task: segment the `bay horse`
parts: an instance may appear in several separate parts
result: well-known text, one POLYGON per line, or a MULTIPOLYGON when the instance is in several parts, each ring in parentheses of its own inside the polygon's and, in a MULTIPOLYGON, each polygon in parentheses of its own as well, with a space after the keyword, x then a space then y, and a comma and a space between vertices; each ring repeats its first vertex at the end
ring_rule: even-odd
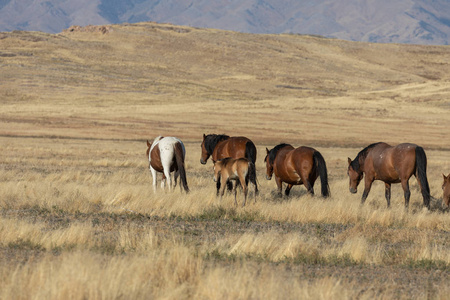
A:
MULTIPOLYGON (((246 137, 241 136, 233 137, 226 135, 209 134, 207 135, 203 134, 203 140, 201 146, 202 151, 200 160, 201 164, 206 164, 210 156, 213 163, 221 159, 230 157, 235 159, 240 158, 245 158, 254 164, 256 163, 257 152, 255 144, 251 140, 246 137)), ((220 187, 220 179, 217 183, 218 190, 220 187)), ((256 177, 256 173, 251 175, 256 177)), ((227 185, 231 189, 231 185, 227 185)), ((258 190, 256 186, 256 194, 258 190)))
POLYGON ((183 187, 186 192, 190 192, 187 183, 185 167, 185 154, 186 154, 184 145, 181 140, 175 137, 164 137, 160 136, 155 138, 151 144, 147 139, 147 155, 149 162, 149 168, 152 174, 154 191, 156 191, 157 172, 163 173, 161 185, 164 189, 166 178, 168 182, 169 192, 172 187, 171 172, 175 171, 174 182, 174 188, 176 187, 178 175, 180 178, 180 189, 183 187))
MULTIPOLYGON (((224 194, 225 188, 227 183, 231 181, 235 181, 234 187, 234 191, 235 205, 238 205, 236 198, 237 191, 236 190, 239 182, 243 189, 244 195, 244 200, 241 207, 245 207, 248 191, 248 183, 251 182, 255 187, 255 204, 256 202, 257 186, 255 174, 255 167, 254 163, 245 158, 240 158, 236 159, 232 158, 225 158, 214 162, 214 181, 217 182, 220 180, 221 182, 226 183, 222 186, 222 190, 220 194, 221 199, 224 194)), ((219 185, 218 187, 217 194, 219 194, 219 185)))
POLYGON ((444 181, 442 187, 443 191, 443 195, 442 208, 444 209, 448 209, 450 205, 450 174, 446 176, 443 173, 443 177, 444 181))
POLYGON ((314 195, 314 184, 317 178, 320 177, 321 183, 321 192, 323 197, 329 197, 330 195, 326 163, 320 152, 310 147, 303 146, 296 148, 289 144, 282 143, 270 150, 266 148, 267 155, 264 160, 266 164, 266 179, 270 181, 274 173, 275 179, 278 189, 278 194, 282 196, 282 183, 284 182, 288 184, 284 194, 288 196, 293 185, 299 185, 303 184, 311 195, 314 195))
POLYGON ((410 197, 409 179, 413 174, 416 177, 422 193, 424 205, 430 210, 430 190, 426 174, 427 158, 424 149, 417 145, 409 143, 403 143, 396 146, 392 146, 383 142, 378 142, 370 145, 361 150, 353 161, 348 157, 348 165, 349 187, 351 193, 357 193, 357 187, 364 176, 364 180, 365 186, 361 201, 363 205, 369 193, 374 180, 382 180, 385 184, 385 197, 387 201, 387 206, 390 207, 391 189, 391 184, 400 182, 404 191, 405 208, 408 208, 410 197))

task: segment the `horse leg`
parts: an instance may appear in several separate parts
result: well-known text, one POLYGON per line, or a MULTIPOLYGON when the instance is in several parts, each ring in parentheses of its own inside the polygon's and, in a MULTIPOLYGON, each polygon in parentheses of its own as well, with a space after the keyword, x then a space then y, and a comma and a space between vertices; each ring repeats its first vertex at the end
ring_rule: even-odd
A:
POLYGON ((221 177, 223 176, 218 176, 216 184, 216 190, 217 188, 216 195, 217 196, 219 196, 221 184, 221 177))
POLYGON ((404 191, 405 205, 405 209, 408 209, 409 207, 410 194, 409 181, 408 179, 402 179, 401 184, 404 191))
POLYGON ((220 196, 220 201, 221 201, 223 196, 225 192, 225 190, 227 186, 228 180, 225 180, 225 178, 222 178, 221 181, 225 181, 225 182, 222 186, 220 196))
MULTIPOLYGON (((179 170, 176 170, 174 174, 174 184, 173 188, 175 189, 177 185, 177 181, 179 176, 179 170)), ((182 191, 181 180, 180 178, 180 191, 182 191)))
POLYGON ((288 196, 289 196, 290 192, 291 188, 292 190, 293 185, 292 184, 288 184, 285 190, 285 195, 288 196))
POLYGON ((243 207, 245 206, 248 192, 248 185, 247 185, 244 177, 242 176, 239 177, 239 178, 241 185, 243 189, 244 196, 244 200, 242 206, 243 207))
POLYGON ((282 197, 282 182, 280 178, 276 176, 275 177, 275 181, 277 185, 277 188, 279 197, 282 197))
POLYGON ((314 196, 314 190, 312 185, 311 182, 310 182, 308 177, 300 175, 301 180, 303 183, 308 192, 311 196, 314 196))
POLYGON ((166 177, 164 173, 162 175, 161 185, 161 189, 164 190, 165 188, 166 181, 166 177))
POLYGON ((237 180, 234 184, 233 188, 234 192, 234 196, 235 204, 236 208, 238 206, 237 199, 237 187, 238 185, 237 180))
POLYGON ((385 183, 385 197, 387 202, 387 206, 388 208, 390 207, 391 191, 391 184, 389 183, 385 183))
POLYGON ((364 204, 367 198, 371 188, 372 182, 373 184, 373 179, 370 178, 369 179, 367 175, 365 177, 365 186, 361 201, 361 204, 364 204))
POLYGON ((157 177, 157 173, 155 169, 152 169, 154 168, 150 166, 150 170, 152 175, 152 182, 154 193, 156 193, 157 177))
POLYGON ((172 180, 170 172, 170 168, 164 168, 164 174, 166 178, 169 191, 173 190, 172 189, 172 180))

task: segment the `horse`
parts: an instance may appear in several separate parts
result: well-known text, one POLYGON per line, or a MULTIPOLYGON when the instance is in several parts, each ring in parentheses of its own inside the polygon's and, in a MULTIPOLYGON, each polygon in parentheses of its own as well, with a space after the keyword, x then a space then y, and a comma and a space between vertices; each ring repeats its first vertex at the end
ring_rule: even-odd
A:
POLYGON ((289 196, 290 191, 293 186, 303 184, 311 195, 314 195, 314 184, 317 178, 320 177, 321 183, 321 193, 324 198, 330 196, 326 163, 320 152, 310 147, 303 146, 296 148, 289 144, 282 143, 270 150, 266 148, 267 155, 264 160, 266 164, 266 179, 271 180, 273 174, 275 174, 275 179, 278 189, 278 194, 282 197, 282 183, 284 182, 288 184, 284 195, 289 196))
MULTIPOLYGON (((256 163, 257 152, 255 144, 251 140, 246 137, 241 136, 233 137, 226 135, 209 134, 207 135, 203 134, 203 140, 201 146, 202 151, 200 160, 201 164, 206 164, 210 156, 213 163, 221 159, 230 157, 235 159, 240 158, 245 158, 254 164, 256 163)), ((217 183, 218 190, 220 186, 220 179, 217 183)), ((233 188, 229 184, 229 189, 233 188)), ((256 194, 258 190, 256 186, 256 194)), ((256 178, 256 171, 254 175, 256 178)))
POLYGON ((392 146, 383 142, 370 144, 370 145, 361 150, 353 161, 348 157, 348 165, 349 187, 351 193, 357 193, 357 187, 364 176, 365 186, 361 201, 363 205, 369 193, 374 180, 382 180, 385 184, 385 197, 387 201, 387 207, 390 207, 391 189, 391 184, 400 182, 404 191, 405 208, 409 207, 410 194, 409 179, 414 174, 419 184, 423 198, 423 203, 430 210, 430 190, 426 174, 427 158, 424 149, 417 145, 409 143, 403 143, 396 146, 392 146))
MULTIPOLYGON (((240 158, 236 159, 232 158, 225 158, 214 162, 214 181, 217 182, 221 181, 228 184, 231 180, 235 181, 234 187, 234 191, 235 205, 238 205, 236 198, 237 191, 236 190, 238 183, 239 182, 243 189, 244 195, 244 200, 242 206, 243 208, 246 203, 248 191, 248 183, 251 182, 255 187, 255 204, 256 202, 257 186, 255 173, 255 167, 254 163, 245 158, 240 158)), ((226 184, 224 184, 220 195, 221 200, 225 190, 226 184)), ((217 189, 217 194, 219 194, 219 190, 220 186, 218 184, 217 189)))
POLYGON ((172 187, 171 172, 175 171, 174 182, 174 188, 176 187, 178 176, 180 176, 180 190, 182 190, 182 186, 186 192, 190 192, 187 183, 185 167, 185 147, 181 140, 175 137, 164 137, 160 136, 155 138, 151 144, 147 139, 147 155, 149 163, 149 168, 152 174, 154 191, 156 191, 157 172, 163 173, 161 188, 164 188, 166 179, 168 180, 169 192, 172 187))
POLYGON ((443 195, 442 208, 445 209, 449 209, 450 205, 450 174, 446 176, 443 173, 443 179, 444 179, 442 187, 443 191, 443 195))

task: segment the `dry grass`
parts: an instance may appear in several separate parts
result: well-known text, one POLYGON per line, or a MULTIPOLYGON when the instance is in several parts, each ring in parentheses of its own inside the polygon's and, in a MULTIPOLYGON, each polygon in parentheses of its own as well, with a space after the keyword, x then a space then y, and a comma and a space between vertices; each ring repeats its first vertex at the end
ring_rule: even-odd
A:
POLYGON ((146 23, 137 25, 113 26, 109 34, 73 32, 56 35, 22 32, 0 33, 0 83, 0 298, 69 298, 262 299, 311 299, 422 298, 445 299, 449 292, 448 286, 450 214, 440 212, 442 174, 450 171, 450 149, 447 142, 449 83, 448 66, 450 52, 447 47, 368 44, 290 35, 252 35, 146 23), (417 183, 411 178, 412 197, 409 213, 403 209, 403 197, 400 185, 393 186, 392 209, 386 209, 383 184, 375 183, 365 205, 360 207, 361 190, 356 196, 348 193, 347 157, 354 158, 363 145, 382 140, 390 143, 413 142, 424 146, 428 157, 428 176, 433 198, 432 211, 424 211, 417 183), (222 133, 247 136, 256 142, 258 150, 257 171, 261 193, 256 202, 241 208, 234 208, 232 196, 226 195, 221 203, 215 195, 211 164, 200 165, 200 140, 203 133, 222 133), (308 196, 303 186, 293 188, 290 198, 276 198, 275 182, 265 180, 263 158, 266 149, 280 142, 313 146, 322 153, 327 162, 332 196, 328 199, 308 196), (146 141, 160 134, 178 136, 186 142, 188 182, 192 193, 159 191, 154 195, 145 157, 146 141))

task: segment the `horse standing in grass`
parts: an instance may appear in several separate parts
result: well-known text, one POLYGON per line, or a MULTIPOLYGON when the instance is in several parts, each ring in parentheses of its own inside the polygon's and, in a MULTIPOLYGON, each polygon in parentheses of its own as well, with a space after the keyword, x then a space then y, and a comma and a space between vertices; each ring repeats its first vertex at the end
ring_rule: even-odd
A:
MULTIPOLYGON (((222 185, 222 190, 220 194, 220 199, 224 194, 225 188, 227 183, 231 181, 235 181, 234 187, 234 191, 235 205, 238 205, 236 198, 237 191, 236 190, 238 183, 239 182, 243 189, 244 195, 244 200, 242 206, 243 208, 245 206, 248 192, 248 183, 251 182, 255 187, 255 204, 256 202, 257 186, 255 173, 256 175, 255 167, 254 163, 250 161, 245 158, 240 158, 236 159, 232 158, 227 158, 214 162, 214 181, 216 182, 221 181, 226 184, 222 185)), ((219 194, 219 185, 218 187, 217 194, 219 194)))
POLYGON ((405 207, 408 208, 410 197, 409 179, 413 174, 417 178, 423 198, 423 203, 430 210, 430 191, 426 172, 427 162, 427 158, 423 148, 415 144, 405 143, 395 146, 391 146, 382 142, 372 144, 361 150, 353 161, 348 157, 348 174, 350 181, 349 183, 350 193, 357 193, 357 187, 364 176, 365 188, 362 196, 361 203, 364 203, 368 195, 374 180, 380 180, 385 182, 385 197, 387 201, 387 206, 390 207, 391 189, 391 184, 400 182, 404 191, 405 207))
MULTIPOLYGON (((241 136, 235 137, 231 137, 227 135, 208 134, 208 135, 203 134, 203 140, 201 146, 202 151, 200 160, 201 164, 205 164, 210 156, 213 162, 213 163, 221 159, 230 157, 236 159, 241 158, 245 158, 254 164, 256 163, 257 152, 255 144, 249 139, 241 136)), ((217 188, 219 189, 221 184, 219 179, 217 182, 217 188)), ((258 193, 258 189, 256 186, 256 193, 258 193)), ((254 175, 256 178, 256 170, 254 175)), ((231 189, 231 185, 227 185, 231 189)))
POLYGON ((167 178, 169 189, 170 191, 172 187, 171 172, 175 171, 174 182, 174 188, 176 187, 178 176, 180 177, 180 189, 183 187, 186 192, 190 192, 187 183, 185 167, 185 147, 181 140, 175 137, 166 137, 158 136, 151 144, 147 139, 147 155, 149 162, 149 168, 152 174, 154 191, 156 191, 157 172, 163 173, 161 185, 163 189, 167 178))
POLYGON ((450 174, 446 176, 443 173, 443 179, 444 179, 442 187, 443 191, 443 195, 442 208, 444 209, 448 209, 450 205, 450 174))
POLYGON ((285 191, 285 195, 288 196, 292 187, 296 185, 304 184, 310 194, 314 196, 314 184, 317 178, 320 177, 321 183, 321 192, 323 197, 329 197, 330 195, 326 163, 322 155, 315 149, 308 147, 301 147, 295 148, 288 144, 280 144, 270 150, 266 149, 267 154, 265 158, 266 168, 266 179, 271 180, 273 174, 275 174, 275 180, 278 188, 278 192, 281 197, 282 193, 282 183, 286 182, 288 185, 285 191))

